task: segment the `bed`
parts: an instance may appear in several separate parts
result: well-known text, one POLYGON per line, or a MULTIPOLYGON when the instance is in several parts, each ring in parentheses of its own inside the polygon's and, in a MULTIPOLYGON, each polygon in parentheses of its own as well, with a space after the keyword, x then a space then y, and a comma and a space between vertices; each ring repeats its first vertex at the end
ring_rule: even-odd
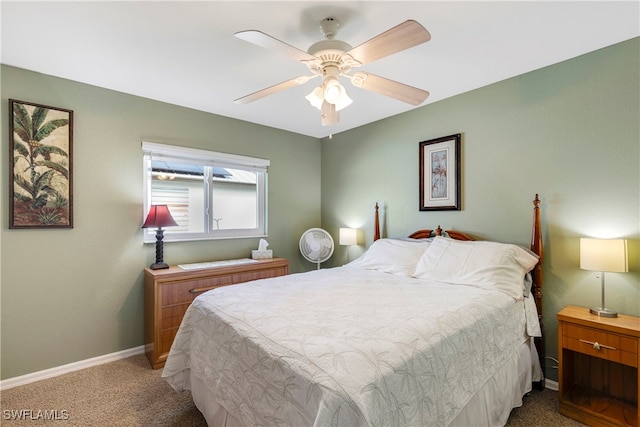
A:
POLYGON ((432 426, 505 425, 512 408, 522 405, 522 397, 545 378, 539 361, 543 358, 541 315, 541 244, 539 200, 536 194, 531 247, 477 240, 460 231, 421 230, 406 238, 380 238, 377 211, 374 242, 361 257, 343 266, 217 288, 196 298, 185 315, 170 352, 162 375, 176 391, 191 390, 194 401, 210 426, 367 426, 432 426))

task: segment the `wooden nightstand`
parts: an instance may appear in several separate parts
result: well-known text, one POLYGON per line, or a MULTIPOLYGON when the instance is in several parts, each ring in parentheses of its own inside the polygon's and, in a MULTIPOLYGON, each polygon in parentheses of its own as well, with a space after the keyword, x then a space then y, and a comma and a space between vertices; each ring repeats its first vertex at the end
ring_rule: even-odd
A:
POLYGON ((146 268, 144 272, 145 302, 144 300, 145 320, 144 332, 145 336, 145 352, 154 370, 163 367, 174 339, 186 310, 197 296, 206 291, 219 287, 260 279, 282 276, 289 274, 289 260, 282 258, 272 258, 250 263, 204 269, 184 270, 177 266, 172 266, 167 269, 153 270, 146 268))
POLYGON ((640 384, 638 370, 640 363, 639 349, 640 337, 640 318, 632 316, 620 315, 616 318, 605 318, 591 314, 588 308, 568 306, 558 313, 559 394, 559 405, 561 413, 591 426, 640 426, 640 415, 638 409, 638 396, 640 392, 640 384))

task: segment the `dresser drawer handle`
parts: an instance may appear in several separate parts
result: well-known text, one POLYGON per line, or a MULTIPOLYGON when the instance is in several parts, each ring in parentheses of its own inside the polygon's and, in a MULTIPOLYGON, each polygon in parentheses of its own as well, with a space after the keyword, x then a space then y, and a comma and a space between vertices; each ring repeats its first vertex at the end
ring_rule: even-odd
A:
POLYGON ((189 290, 189 293, 195 294, 196 293, 200 293, 216 288, 214 287, 204 287, 202 288, 193 288, 189 290))
POLYGON ((603 348, 605 348, 611 350, 616 351, 617 349, 613 347, 598 343, 599 342, 593 342, 585 340, 580 339, 579 341, 586 344, 591 345, 595 350, 599 351, 603 348))

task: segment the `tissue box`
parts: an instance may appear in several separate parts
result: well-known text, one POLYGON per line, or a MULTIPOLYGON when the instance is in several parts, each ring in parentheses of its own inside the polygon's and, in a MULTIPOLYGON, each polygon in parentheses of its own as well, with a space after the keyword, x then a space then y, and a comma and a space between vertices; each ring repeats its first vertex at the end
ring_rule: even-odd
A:
POLYGON ((252 259, 269 259, 273 258, 273 255, 272 250, 252 250, 252 259))

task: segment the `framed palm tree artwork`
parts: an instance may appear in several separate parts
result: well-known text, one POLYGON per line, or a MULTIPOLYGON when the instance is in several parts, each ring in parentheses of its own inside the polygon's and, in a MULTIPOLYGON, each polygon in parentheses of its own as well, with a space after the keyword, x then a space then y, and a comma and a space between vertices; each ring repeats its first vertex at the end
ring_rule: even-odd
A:
POLYGON ((9 133, 10 166, 11 174, 9 196, 9 228, 73 228, 73 188, 72 171, 73 111, 21 101, 9 99, 9 133))

